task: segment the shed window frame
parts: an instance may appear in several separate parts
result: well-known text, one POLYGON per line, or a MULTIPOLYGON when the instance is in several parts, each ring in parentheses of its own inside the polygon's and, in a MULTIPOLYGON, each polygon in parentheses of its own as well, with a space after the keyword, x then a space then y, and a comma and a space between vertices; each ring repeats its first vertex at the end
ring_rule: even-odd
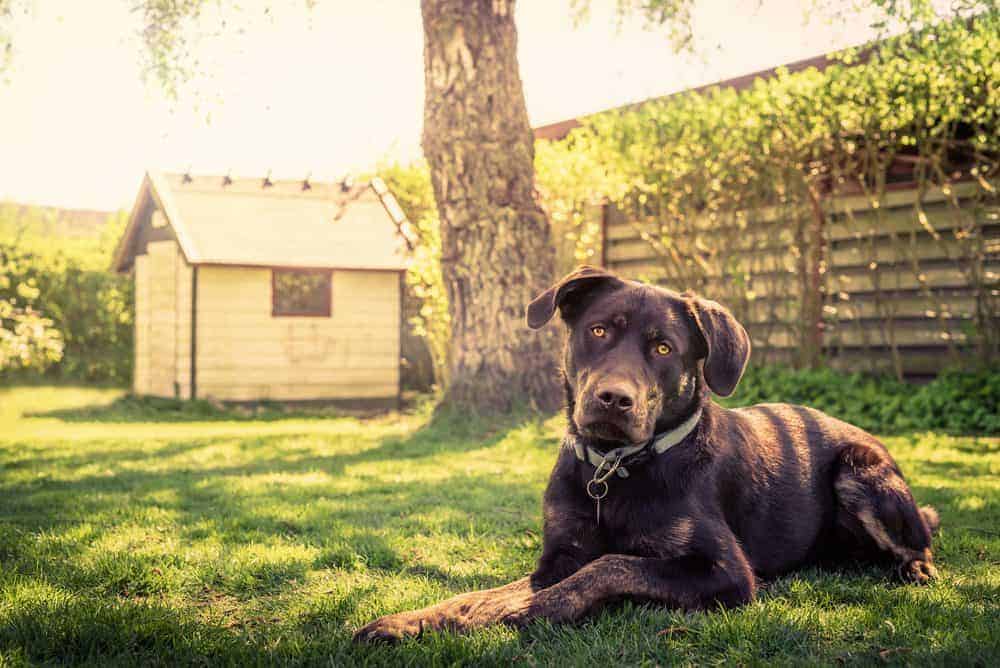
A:
POLYGON ((280 267, 273 267, 271 271, 271 317, 332 317, 332 269, 280 267), (300 274, 319 275, 325 277, 325 284, 323 288, 323 300, 317 309, 293 310, 283 310, 279 308, 278 289, 278 278, 279 274, 300 274))

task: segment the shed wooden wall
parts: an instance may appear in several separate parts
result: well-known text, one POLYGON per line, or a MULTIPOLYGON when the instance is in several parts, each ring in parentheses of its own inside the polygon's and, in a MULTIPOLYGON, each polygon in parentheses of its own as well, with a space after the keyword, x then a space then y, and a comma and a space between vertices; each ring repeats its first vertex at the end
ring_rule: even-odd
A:
POLYGON ((135 257, 134 262, 134 335, 133 393, 141 396, 151 394, 150 363, 150 304, 149 255, 140 255, 135 257))
POLYGON ((186 262, 175 240, 148 242, 146 254, 135 256, 135 365, 133 389, 136 394, 166 397, 190 398, 190 333, 192 269, 186 262))
POLYGON ((197 396, 225 400, 383 400, 394 403, 399 393, 400 305, 399 274, 395 271, 334 271, 332 278, 332 312, 330 317, 272 317, 271 269, 200 265, 199 269, 197 307, 197 396))

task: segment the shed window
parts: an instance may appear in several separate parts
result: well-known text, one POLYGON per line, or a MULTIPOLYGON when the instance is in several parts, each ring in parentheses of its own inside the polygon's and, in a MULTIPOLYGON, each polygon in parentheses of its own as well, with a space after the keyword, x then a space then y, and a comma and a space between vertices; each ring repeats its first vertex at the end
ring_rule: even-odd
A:
POLYGON ((273 269, 272 274, 272 316, 300 316, 329 317, 331 313, 331 270, 283 270, 273 269))

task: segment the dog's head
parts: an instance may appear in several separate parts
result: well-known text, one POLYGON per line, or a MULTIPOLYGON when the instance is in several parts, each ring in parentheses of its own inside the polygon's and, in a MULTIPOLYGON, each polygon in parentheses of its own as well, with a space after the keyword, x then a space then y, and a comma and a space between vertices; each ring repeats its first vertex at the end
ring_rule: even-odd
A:
POLYGON ((527 323, 533 330, 544 326, 558 309, 569 330, 564 363, 572 420, 581 435, 611 447, 625 443, 638 444, 681 421, 702 398, 704 386, 724 397, 732 393, 741 378, 751 351, 748 334, 730 312, 716 302, 620 278, 599 268, 581 267, 538 296, 527 308, 527 323))

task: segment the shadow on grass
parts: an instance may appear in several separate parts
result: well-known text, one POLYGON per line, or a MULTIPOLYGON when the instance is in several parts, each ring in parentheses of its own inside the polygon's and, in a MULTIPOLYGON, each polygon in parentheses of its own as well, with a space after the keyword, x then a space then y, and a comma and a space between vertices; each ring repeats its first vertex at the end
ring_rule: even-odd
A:
POLYGON ((991 441, 980 438, 970 438, 968 442, 964 441, 953 444, 951 447, 960 452, 977 455, 992 454, 1000 454, 1000 439, 991 441))
MULTIPOLYGON (((244 404, 222 403, 204 400, 185 400, 133 395, 129 394, 117 398, 110 402, 78 407, 24 412, 24 418, 56 419, 68 423, 137 423, 234 422, 244 423, 273 422, 286 420, 317 421, 344 418, 366 418, 390 415, 390 410, 354 410, 328 403, 261 401, 244 404)), ((423 414, 428 416, 423 429, 433 432, 439 430, 473 435, 474 431, 494 432, 498 429, 511 428, 537 416, 528 405, 517 405, 504 415, 477 415, 448 408, 434 407, 434 396, 429 394, 412 394, 404 398, 401 412, 405 414, 423 414)))
POLYGON ((991 465, 989 461, 979 460, 977 461, 923 461, 912 463, 908 467, 920 475, 926 475, 939 476, 946 479, 967 478, 978 478, 991 475, 991 465))
POLYGON ((298 406, 266 401, 257 402, 251 405, 237 405, 219 404, 203 400, 184 400, 126 395, 105 404, 25 413, 27 418, 50 418, 72 423, 161 423, 235 421, 239 422, 284 420, 289 418, 304 419, 325 419, 343 417, 349 413, 333 406, 298 406))
MULTIPOLYGON (((0 555, 22 555, 11 565, 29 575, 39 562, 59 561, 52 575, 62 572, 69 585, 117 578, 111 574, 71 572, 70 564, 103 532, 150 524, 158 516, 184 545, 206 540, 219 544, 223 554, 255 543, 279 540, 315 549, 316 556, 275 564, 264 573, 217 578, 206 572, 205 585, 224 588, 238 597, 283 591, 313 568, 405 570, 405 561, 383 536, 384 532, 416 536, 426 529, 427 516, 441 515, 434 530, 459 536, 468 533, 473 519, 483 520, 502 541, 508 526, 524 522, 520 509, 540 507, 539 490, 502 476, 451 470, 433 480, 395 479, 425 458, 459 455, 496 446, 511 431, 536 420, 523 414, 493 424, 444 414, 405 437, 388 437, 344 451, 344 440, 353 436, 304 431, 253 437, 211 437, 151 443, 134 447, 93 449, 23 458, 16 441, 0 448, 0 461, 25 474, 36 468, 40 474, 0 481, 0 522, 23 535, 68 533, 75 527, 88 526, 87 534, 43 550, 20 540, 12 533, 0 534, 0 555), (213 455, 212 447, 237 441, 241 463, 213 455), (377 475, 349 471, 353 466, 377 464, 377 475)), ((419 567, 408 571, 448 585, 473 586, 482 578, 458 578, 440 569, 419 567)), ((149 590, 148 584, 136 581, 107 589, 109 595, 149 590)), ((165 564, 154 561, 137 564, 135 570, 164 570, 165 564)), ((531 447, 548 447, 550 440, 539 436, 531 447)))
MULTIPOLYGON (((332 442, 355 438, 352 433, 314 433, 305 428, 271 435, 255 436, 252 431, 170 441, 163 445, 154 440, 135 447, 87 448, 70 455, 32 452, 32 458, 23 457, 22 452, 32 451, 27 441, 9 441, 0 447, 0 457, 7 468, 43 465, 69 469, 84 467, 115 469, 127 463, 161 461, 224 442, 239 441, 239 448, 253 456, 253 463, 228 466, 209 461, 200 461, 174 471, 185 474, 197 472, 203 477, 274 472, 298 473, 319 470, 332 475, 341 474, 346 466, 366 462, 372 463, 417 459, 444 453, 459 454, 496 445, 512 431, 530 424, 538 424, 538 417, 524 410, 509 415, 490 418, 477 418, 453 412, 435 412, 416 430, 400 436, 387 436, 379 439, 375 447, 366 447, 362 441, 354 452, 316 453, 312 439, 320 438, 332 442), (299 447, 299 443, 308 443, 307 447, 299 447)), ((142 478, 142 472, 130 471, 126 473, 114 473, 113 478, 122 478, 130 486, 142 478)), ((299 417, 286 415, 269 420, 247 417, 241 420, 249 424, 299 417)), ((555 447, 558 441, 537 433, 537 440, 542 445, 555 447)), ((82 415, 98 407, 65 412, 82 415)), ((93 476, 106 483, 109 475, 102 473, 93 476)), ((54 416, 62 412, 53 411, 41 415, 54 416)), ((150 477, 162 477, 163 473, 155 472, 150 477)), ((323 416, 313 415, 314 420, 323 420, 323 416)), ((87 478, 73 478, 76 484, 87 478)), ((177 417, 177 422, 189 421, 177 417)))

